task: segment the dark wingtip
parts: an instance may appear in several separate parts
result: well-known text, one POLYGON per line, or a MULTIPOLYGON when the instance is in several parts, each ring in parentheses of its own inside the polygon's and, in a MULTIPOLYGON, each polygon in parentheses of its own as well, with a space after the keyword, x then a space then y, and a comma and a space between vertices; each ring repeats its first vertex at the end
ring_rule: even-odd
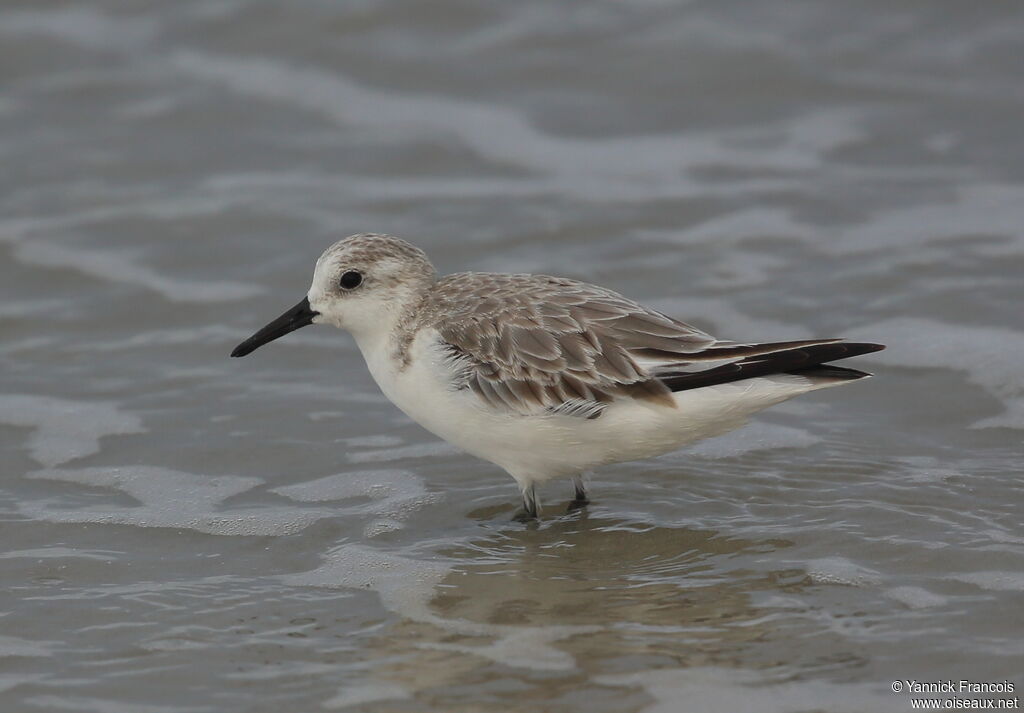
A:
POLYGON ((840 342, 851 352, 840 358, 846 358, 859 355, 876 352, 886 349, 886 345, 871 343, 840 342))
POLYGON ((250 353, 253 350, 243 348, 243 345, 238 345, 240 346, 235 347, 230 354, 230 357, 234 358, 243 357, 250 353))
POLYGON ((810 378, 822 379, 832 381, 851 381, 871 377, 871 373, 845 367, 840 367, 830 364, 821 364, 804 369, 792 371, 787 373, 798 375, 810 378))
MULTIPOLYGON (((886 347, 880 344, 826 340, 821 342, 802 345, 764 354, 756 354, 748 358, 703 371, 691 372, 666 372, 656 377, 673 392, 682 391, 779 373, 799 373, 803 375, 810 369, 818 368, 817 375, 836 378, 838 374, 828 362, 844 359, 882 350, 886 347)), ((834 367, 834 369, 844 369, 843 373, 846 379, 863 378, 869 374, 855 370, 848 370, 844 367, 834 367)), ((788 343, 780 343, 785 347, 789 347, 788 343)))

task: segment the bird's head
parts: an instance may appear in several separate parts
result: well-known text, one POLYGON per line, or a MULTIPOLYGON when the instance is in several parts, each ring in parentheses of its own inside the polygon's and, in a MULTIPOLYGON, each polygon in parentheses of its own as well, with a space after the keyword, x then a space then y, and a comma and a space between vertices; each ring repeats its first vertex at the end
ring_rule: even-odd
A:
POLYGON ((406 241, 390 236, 374 234, 358 234, 339 241, 327 249, 317 261, 311 285, 304 299, 236 347, 230 356, 237 357, 245 356, 261 346, 299 328, 312 324, 330 324, 347 330, 358 336, 388 330, 413 301, 418 301, 436 279, 436 273, 425 253, 406 241))

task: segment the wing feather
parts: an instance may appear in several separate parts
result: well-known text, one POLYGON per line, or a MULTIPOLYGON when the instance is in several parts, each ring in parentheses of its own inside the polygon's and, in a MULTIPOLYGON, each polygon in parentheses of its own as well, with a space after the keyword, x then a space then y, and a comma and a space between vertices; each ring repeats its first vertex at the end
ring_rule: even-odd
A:
POLYGON ((571 280, 546 276, 463 273, 442 278, 417 314, 411 331, 423 326, 435 328, 460 376, 454 383, 471 388, 487 405, 498 411, 524 415, 551 413, 597 418, 610 401, 630 398, 674 408, 673 391, 814 366, 826 359, 865 353, 864 345, 847 345, 836 339, 807 340, 766 344, 745 344, 719 340, 694 327, 643 306, 608 289, 571 280))

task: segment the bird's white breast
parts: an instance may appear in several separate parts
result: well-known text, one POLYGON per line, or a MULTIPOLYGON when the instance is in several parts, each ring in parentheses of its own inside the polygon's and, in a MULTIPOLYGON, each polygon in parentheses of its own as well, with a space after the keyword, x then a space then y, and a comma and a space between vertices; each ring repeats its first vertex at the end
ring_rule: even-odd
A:
POLYGON ((577 472, 581 467, 580 440, 574 431, 581 419, 572 419, 572 429, 558 425, 568 417, 559 418, 527 417, 509 412, 497 412, 468 388, 460 388, 454 381, 451 366, 441 347, 442 343, 436 331, 427 329, 420 332, 410 345, 405 361, 396 358, 389 344, 361 340, 360 345, 370 371, 385 395, 404 412, 428 430, 469 453, 502 466, 519 480, 543 480, 553 476, 577 472))
POLYGON ((479 424, 476 419, 478 410, 472 400, 472 395, 459 391, 451 380, 450 370, 446 367, 435 330, 422 330, 414 339, 403 359, 398 356, 390 340, 358 340, 369 370, 384 394, 407 415, 432 432, 471 452, 476 452, 468 447, 479 424))

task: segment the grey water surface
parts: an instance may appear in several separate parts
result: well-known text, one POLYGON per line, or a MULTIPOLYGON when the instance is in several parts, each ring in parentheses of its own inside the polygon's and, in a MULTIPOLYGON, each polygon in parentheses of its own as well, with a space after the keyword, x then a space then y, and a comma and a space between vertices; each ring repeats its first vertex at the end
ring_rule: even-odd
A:
POLYGON ((909 695, 891 692, 893 679, 1011 681, 1024 687, 1024 448, 1024 5, 980 2, 473 2, 175 0, 4 1, 0 21, 0 710, 135 713, 269 711, 771 712, 910 710, 909 695), (391 407, 372 382, 350 337, 325 327, 306 328, 240 361, 226 357, 234 345, 302 297, 319 251, 344 234, 388 231, 419 243, 443 270, 543 271, 602 283, 724 337, 745 340, 838 336, 885 342, 889 350, 855 360, 877 378, 795 400, 757 416, 744 430, 659 459, 607 468, 592 476, 593 506, 568 517, 569 482, 544 487, 545 518, 537 528, 510 522, 517 491, 507 475, 438 441, 391 407))

